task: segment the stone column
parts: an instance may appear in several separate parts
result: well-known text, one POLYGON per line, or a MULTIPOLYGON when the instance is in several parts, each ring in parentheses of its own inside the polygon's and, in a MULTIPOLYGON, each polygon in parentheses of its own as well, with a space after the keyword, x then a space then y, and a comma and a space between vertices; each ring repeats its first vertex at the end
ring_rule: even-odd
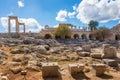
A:
POLYGON ((16 33, 19 33, 19 28, 18 19, 16 19, 16 33))
POLYGON ((24 27, 24 34, 26 30, 25 29, 25 24, 23 25, 24 27))
POLYGON ((10 24, 10 18, 8 18, 8 33, 11 33, 10 27, 11 29, 10 24))

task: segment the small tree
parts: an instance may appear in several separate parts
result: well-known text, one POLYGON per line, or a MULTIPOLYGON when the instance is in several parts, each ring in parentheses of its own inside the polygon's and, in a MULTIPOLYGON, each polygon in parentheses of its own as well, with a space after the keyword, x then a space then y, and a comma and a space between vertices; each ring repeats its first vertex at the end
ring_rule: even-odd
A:
POLYGON ((59 25, 58 28, 55 29, 53 33, 54 35, 60 37, 62 39, 66 39, 64 38, 69 37, 70 38, 72 34, 72 31, 68 26, 64 25, 59 25))
POLYGON ((97 27, 99 24, 97 21, 91 20, 88 25, 91 31, 93 31, 97 29, 97 27))

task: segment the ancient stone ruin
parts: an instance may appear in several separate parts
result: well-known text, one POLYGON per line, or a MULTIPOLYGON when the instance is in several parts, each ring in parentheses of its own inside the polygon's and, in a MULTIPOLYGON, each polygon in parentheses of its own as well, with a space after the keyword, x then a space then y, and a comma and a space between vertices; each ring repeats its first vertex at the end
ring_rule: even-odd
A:
POLYGON ((116 52, 117 54, 116 49, 116 48, 111 46, 108 44, 103 44, 103 54, 104 52, 103 58, 116 58, 117 56, 116 52))
POLYGON ((58 62, 53 62, 51 63, 42 63, 42 76, 45 77, 58 77, 59 75, 59 70, 58 72, 59 67, 57 63, 58 62))
POLYGON ((98 76, 99 76, 103 75, 106 70, 106 68, 105 64, 92 64, 92 69, 93 67, 92 72, 93 70, 93 75, 98 76))
POLYGON ((71 74, 75 74, 83 72, 84 69, 84 65, 82 64, 70 64, 68 65, 69 71, 71 74))
POLYGON ((18 17, 16 16, 9 16, 8 19, 8 33, 11 33, 11 26, 10 22, 11 20, 15 20, 16 26, 16 33, 19 33, 20 31, 19 29, 21 25, 22 26, 24 27, 23 33, 25 33, 25 23, 21 23, 18 21, 18 17))

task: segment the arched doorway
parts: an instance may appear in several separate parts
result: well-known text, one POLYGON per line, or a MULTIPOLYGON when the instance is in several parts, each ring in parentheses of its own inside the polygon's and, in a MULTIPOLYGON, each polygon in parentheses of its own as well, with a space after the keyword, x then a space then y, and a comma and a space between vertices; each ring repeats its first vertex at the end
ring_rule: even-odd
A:
POLYGON ((44 38, 47 39, 52 39, 52 36, 49 34, 45 34, 44 38))
POLYGON ((75 39, 79 39, 79 35, 78 34, 74 34, 73 37, 75 39))
POLYGON ((115 36, 115 40, 120 40, 120 34, 116 34, 115 36))
POLYGON ((86 34, 82 34, 81 37, 83 39, 87 39, 87 38, 86 34))
POLYGON ((94 35, 93 34, 89 34, 89 40, 94 40, 94 35))
POLYGON ((72 37, 68 36, 65 36, 65 39, 70 39, 72 37))
POLYGON ((61 37, 56 35, 55 38, 56 39, 61 39, 61 37))

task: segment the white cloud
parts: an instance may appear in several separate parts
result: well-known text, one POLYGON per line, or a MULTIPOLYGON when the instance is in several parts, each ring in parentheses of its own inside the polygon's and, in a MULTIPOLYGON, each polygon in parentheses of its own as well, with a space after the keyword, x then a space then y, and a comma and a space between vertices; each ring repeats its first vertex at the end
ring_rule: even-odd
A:
POLYGON ((23 1, 20 0, 17 2, 19 7, 21 8, 25 6, 24 5, 23 1))
POLYGON ((118 22, 120 25, 120 20, 118 22))
POLYGON ((76 17, 77 17, 77 20, 78 18, 81 22, 86 23, 87 23, 91 20, 96 20, 100 22, 107 22, 113 20, 119 20, 120 18, 120 0, 82 0, 78 6, 76 10, 77 14, 78 13, 76 17))
POLYGON ((74 18, 74 17, 76 13, 77 12, 68 12, 69 19, 70 18, 74 18))
POLYGON ((56 20, 62 22, 68 21, 66 19, 67 15, 67 11, 65 10, 60 10, 57 15, 56 20))
POLYGON ((56 28, 60 25, 58 24, 56 25, 55 25, 52 27, 56 28))
POLYGON ((75 4, 76 5, 72 6, 73 10, 76 10, 77 9, 77 5, 75 4))
MULTIPOLYGON (((25 23, 26 27, 26 32, 30 32, 28 31, 35 32, 39 32, 43 27, 38 23, 36 19, 32 18, 26 18, 28 19, 24 18, 19 18, 19 22, 21 22, 25 23)), ((5 29, 6 32, 8 28, 8 18, 6 17, 1 17, 0 20, 1 27, 2 25, 5 29)), ((11 23, 11 28, 15 28, 15 21, 12 20, 11 23)), ((23 30, 22 29, 22 31, 23 31, 23 30)))

